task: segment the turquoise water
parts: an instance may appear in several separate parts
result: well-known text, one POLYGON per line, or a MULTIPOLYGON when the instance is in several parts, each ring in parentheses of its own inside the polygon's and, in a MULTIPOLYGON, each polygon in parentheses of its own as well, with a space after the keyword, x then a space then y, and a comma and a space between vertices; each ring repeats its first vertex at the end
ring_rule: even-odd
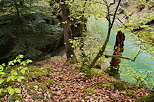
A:
MULTIPOLYGON (((135 61, 135 62, 130 61, 122 59, 121 62, 120 66, 121 76, 121 80, 124 80, 129 82, 136 83, 137 81, 135 80, 138 80, 145 84, 146 86, 150 88, 154 86, 154 55, 149 55, 151 54, 146 53, 146 51, 142 52, 141 52, 135 61)), ((95 33, 101 34, 101 42, 103 45, 104 40, 106 37, 108 26, 108 22, 104 19, 97 19, 94 17, 90 17, 88 20, 88 29, 94 33, 97 34, 95 33)), ((135 35, 131 34, 131 37, 130 34, 128 35, 125 34, 125 39, 123 56, 125 56, 130 58, 134 58, 140 49, 140 47, 138 45, 134 44, 135 42, 133 38, 134 37, 135 39, 135 35)), ((111 33, 110 39, 108 45, 113 47, 110 47, 113 49, 115 42, 116 35, 118 28, 117 26, 114 26, 111 33)), ((112 55, 114 53, 112 52, 107 52, 112 55)))

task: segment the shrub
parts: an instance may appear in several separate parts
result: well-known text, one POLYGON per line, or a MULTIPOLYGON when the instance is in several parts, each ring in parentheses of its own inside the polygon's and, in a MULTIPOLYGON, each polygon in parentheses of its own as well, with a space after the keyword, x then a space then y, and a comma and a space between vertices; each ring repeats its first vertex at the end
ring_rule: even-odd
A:
POLYGON ((10 61, 9 61, 7 65, 5 64, 0 65, 0 94, 3 95, 9 94, 10 95, 14 95, 16 93, 21 93, 21 91, 19 87, 21 87, 22 83, 22 81, 26 79, 24 76, 24 75, 28 68, 25 66, 33 61, 31 60, 26 60, 22 61, 23 57, 23 55, 18 55, 14 60, 10 61), (19 65, 19 66, 16 65, 20 64, 19 65))

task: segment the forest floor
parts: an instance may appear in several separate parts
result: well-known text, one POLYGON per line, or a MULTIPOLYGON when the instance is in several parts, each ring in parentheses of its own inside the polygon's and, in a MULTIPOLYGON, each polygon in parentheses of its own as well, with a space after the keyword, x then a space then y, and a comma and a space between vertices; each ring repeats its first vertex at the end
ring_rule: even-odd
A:
MULTIPOLYGON (((103 71, 96 72, 97 71, 99 70, 96 69, 94 73, 92 77, 88 79, 89 78, 85 77, 85 73, 79 71, 79 68, 76 67, 79 65, 76 65, 64 64, 66 60, 64 57, 54 57, 52 58, 44 61, 38 62, 34 65, 30 65, 29 68, 30 69, 27 75, 28 80, 27 81, 23 83, 22 89, 22 93, 15 97, 17 98, 18 96, 22 96, 22 99, 14 102, 135 102, 135 99, 140 97, 142 96, 146 96, 149 94, 147 90, 147 89, 140 87, 137 88, 127 83, 127 85, 125 86, 121 86, 121 84, 119 84, 119 91, 118 88, 116 89, 117 84, 116 86, 115 82, 119 82, 116 79, 110 76, 104 72, 103 71), (128 88, 124 90, 123 91, 122 87, 128 87, 128 86, 132 86, 128 88), (41 72, 45 74, 38 73, 41 72)), ((8 101, 4 101, 2 102, 6 102, 8 101)), ((14 101, 10 101, 8 102, 12 102, 14 101)))

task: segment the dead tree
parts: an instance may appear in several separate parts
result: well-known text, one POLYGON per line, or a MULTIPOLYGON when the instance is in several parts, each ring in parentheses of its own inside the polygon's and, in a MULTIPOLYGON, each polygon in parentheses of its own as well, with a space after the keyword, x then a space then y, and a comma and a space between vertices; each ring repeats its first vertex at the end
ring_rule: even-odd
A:
MULTIPOLYGON (((125 37, 124 33, 123 33, 120 31, 119 30, 116 36, 116 40, 114 48, 114 51, 113 55, 123 56, 122 55, 124 45, 125 37)), ((115 58, 117 57, 112 57, 110 64, 110 68, 109 66, 110 70, 110 72, 117 74, 119 73, 119 65, 121 61, 121 59, 119 57, 115 58)))

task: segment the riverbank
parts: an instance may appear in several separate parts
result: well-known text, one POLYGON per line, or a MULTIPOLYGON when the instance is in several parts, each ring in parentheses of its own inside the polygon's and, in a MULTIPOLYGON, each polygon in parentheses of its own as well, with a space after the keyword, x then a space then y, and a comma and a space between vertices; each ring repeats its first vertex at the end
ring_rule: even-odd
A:
MULTIPOLYGON (((85 73, 79 72, 79 63, 75 65, 67 64, 63 64, 66 62, 66 58, 64 56, 62 57, 54 57, 45 61, 37 62, 35 66, 31 65, 28 67, 29 73, 26 73, 26 78, 29 79, 25 82, 23 82, 22 90, 22 94, 13 95, 11 99, 16 98, 19 100, 15 102, 22 102, 20 101, 29 102, 39 102, 37 101, 44 102, 135 102, 135 100, 143 96, 148 96, 149 94, 148 90, 142 87, 138 87, 130 84, 129 83, 125 83, 115 79, 106 73, 101 70, 95 69, 93 69, 93 74, 92 78, 88 79, 89 78, 85 77, 85 73)), ((1 99, 2 102, 7 102, 7 96, 6 96, 2 98, 1 99)))

